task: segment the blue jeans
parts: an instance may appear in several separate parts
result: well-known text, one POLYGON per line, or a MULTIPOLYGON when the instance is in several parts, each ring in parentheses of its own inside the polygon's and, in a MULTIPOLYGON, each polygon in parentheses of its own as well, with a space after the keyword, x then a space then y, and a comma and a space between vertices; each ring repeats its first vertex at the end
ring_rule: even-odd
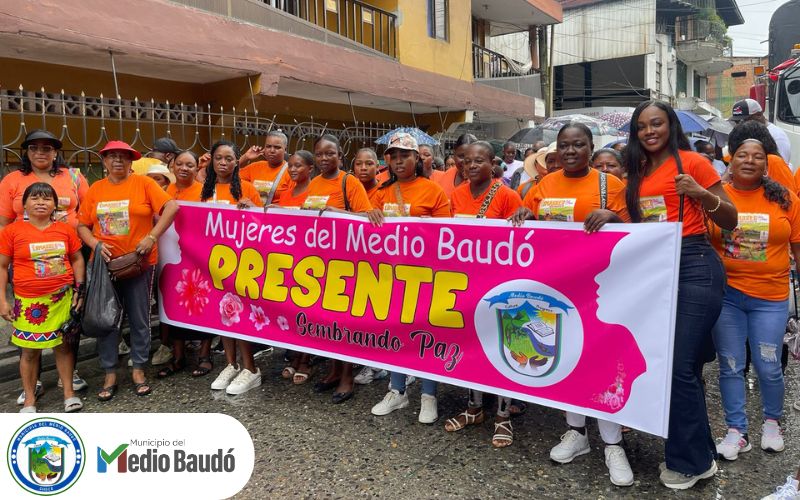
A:
MULTIPOLYGON (((394 372, 390 372, 390 387, 404 394, 406 387, 406 375, 401 373, 394 372)), ((435 396, 436 394, 438 384, 437 382, 425 379, 420 379, 422 387, 422 394, 425 394, 435 396)))
POLYGON ((744 370, 746 354, 745 343, 749 341, 753 364, 757 373, 763 404, 764 417, 777 420, 781 419, 784 399, 784 385, 780 356, 787 319, 788 300, 776 301, 764 300, 749 296, 738 290, 726 285, 722 311, 714 329, 714 339, 719 355, 719 382, 726 423, 730 427, 746 433, 749 427, 745 411, 745 389, 744 370))
POLYGON ((669 437, 665 443, 666 466, 673 471, 689 475, 698 475, 708 470, 716 453, 708 418, 704 389, 701 381, 703 364, 713 353, 712 330, 721 310, 725 280, 724 268, 718 255, 703 236, 693 236, 682 239, 677 311, 672 374, 671 401, 669 420, 669 437))

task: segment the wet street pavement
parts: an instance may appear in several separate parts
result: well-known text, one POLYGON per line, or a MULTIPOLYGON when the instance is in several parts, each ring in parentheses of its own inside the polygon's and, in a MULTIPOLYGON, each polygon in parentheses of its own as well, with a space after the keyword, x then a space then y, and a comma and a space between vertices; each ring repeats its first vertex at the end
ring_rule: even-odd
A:
MULTIPOLYGON (((410 407, 383 417, 372 417, 369 409, 385 395, 388 380, 377 381, 368 386, 358 386, 355 398, 341 405, 330 404, 330 394, 313 394, 312 386, 325 364, 319 365, 311 383, 295 386, 279 377, 284 364, 282 349, 256 360, 265 380, 261 387, 234 398, 209 389, 210 383, 222 367, 224 357, 216 355, 214 372, 206 378, 192 379, 187 370, 165 380, 155 380, 155 368, 148 371, 155 391, 144 399, 133 395, 129 374, 120 377, 120 391, 112 402, 98 403, 95 396, 103 380, 96 359, 83 362, 78 367, 91 386, 82 396, 88 412, 222 412, 237 418, 250 431, 256 450, 255 470, 247 486, 236 499, 342 497, 431 498, 629 498, 754 499, 766 495, 795 471, 800 460, 797 439, 800 414, 790 407, 799 396, 797 362, 791 362, 787 375, 785 423, 786 452, 770 455, 760 450, 760 403, 757 386, 748 392, 753 450, 733 462, 721 462, 719 475, 685 492, 672 492, 658 483, 658 467, 664 453, 661 439, 635 431, 625 434, 625 445, 637 482, 630 488, 611 486, 604 463, 602 446, 595 423, 589 425, 592 452, 564 466, 549 461, 549 451, 566 429, 562 412, 530 404, 526 414, 514 420, 515 442, 511 447, 497 451, 491 447, 492 419, 454 434, 443 431, 444 420, 462 410, 466 403, 466 390, 442 385, 439 389, 439 421, 432 425, 418 424, 419 382, 409 387, 410 407)), ((715 437, 724 434, 715 363, 707 366, 708 400, 715 437)), ((61 403, 54 370, 43 375, 46 392, 38 403, 40 411, 59 411, 61 403)), ((0 384, 0 412, 17 412, 18 380, 0 384)), ((165 492, 164 498, 181 495, 181 491, 165 492)))

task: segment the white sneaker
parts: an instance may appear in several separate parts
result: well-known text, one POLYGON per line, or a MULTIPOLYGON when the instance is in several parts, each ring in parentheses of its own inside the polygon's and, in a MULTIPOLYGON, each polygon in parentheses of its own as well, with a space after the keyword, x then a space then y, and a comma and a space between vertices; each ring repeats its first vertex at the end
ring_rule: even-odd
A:
MULTIPOLYGON (((80 391, 88 388, 88 383, 79 376, 77 370, 74 370, 73 374, 72 385, 74 391, 80 391)), ((60 377, 57 383, 58 388, 63 388, 63 384, 60 377)))
MULTIPOLYGON (((35 397, 38 399, 43 393, 43 386, 41 381, 37 380, 35 388, 35 397)), ((15 403, 20 406, 24 404, 26 396, 24 390, 22 390, 15 403)))
POLYGON ((612 484, 619 486, 631 486, 634 481, 634 476, 625 452, 621 446, 617 445, 607 445, 604 450, 605 458, 605 463, 608 468, 612 484))
POLYGON ((438 418, 437 398, 435 396, 426 394, 421 394, 421 405, 418 419, 419 423, 428 424, 434 423, 438 418))
POLYGON ((230 364, 228 364, 211 384, 211 390, 222 390, 227 388, 233 380, 237 377, 241 370, 237 368, 230 364))
POLYGON ((762 429, 761 446, 762 450, 774 452, 780 452, 784 450, 784 441, 781 428, 778 421, 772 419, 768 419, 763 422, 762 429))
POLYGON ((800 499, 800 494, 798 494, 798 481, 791 476, 788 476, 785 484, 778 487, 775 492, 762 498, 762 500, 796 500, 800 499))
POLYGON ((571 429, 561 436, 561 442, 550 450, 550 458, 555 461, 563 464, 571 462, 576 457, 590 452, 590 447, 587 435, 582 434, 575 430, 571 429))
POLYGON ((253 354, 253 359, 256 360, 268 355, 270 355, 274 352, 274 348, 271 346, 266 346, 265 348, 260 350, 253 354))
POLYGON ((372 415, 381 416, 387 415, 398 409, 401 409, 407 407, 409 403, 407 393, 401 394, 396 390, 392 389, 386 394, 382 401, 373 406, 371 410, 372 415))
POLYGON ((121 355, 125 355, 130 353, 130 349, 128 345, 126 344, 124 340, 121 339, 118 348, 118 354, 121 355))
POLYGON ((365 385, 369 384, 374 381, 384 377, 389 374, 385 370, 374 368, 368 366, 364 366, 358 374, 354 377, 354 383, 360 385, 365 385))
POLYGON ((736 429, 729 428, 726 435, 716 446, 716 452, 726 460, 735 461, 740 453, 751 451, 752 447, 747 438, 736 429))
POLYGON ((257 368, 255 374, 247 369, 242 369, 240 372, 226 388, 226 394, 233 395, 239 395, 244 393, 261 385, 262 381, 260 369, 257 368))
POLYGON ((162 344, 153 354, 151 362, 152 365, 162 365, 167 363, 171 360, 173 355, 171 350, 167 345, 162 344))

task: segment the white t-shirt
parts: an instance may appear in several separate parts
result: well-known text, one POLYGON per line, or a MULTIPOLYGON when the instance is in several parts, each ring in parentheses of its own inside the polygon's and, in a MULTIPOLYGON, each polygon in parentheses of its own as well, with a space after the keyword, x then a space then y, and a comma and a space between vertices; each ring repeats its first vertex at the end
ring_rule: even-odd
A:
POLYGON ((769 121, 767 127, 769 131, 776 143, 781 157, 788 163, 794 172, 795 168, 790 163, 791 157, 791 145, 788 136, 784 130, 769 121))
POLYGON ((504 178, 509 179, 513 176, 514 172, 519 168, 523 166, 523 162, 518 160, 514 160, 510 165, 504 161, 500 164, 506 169, 504 173, 504 178))

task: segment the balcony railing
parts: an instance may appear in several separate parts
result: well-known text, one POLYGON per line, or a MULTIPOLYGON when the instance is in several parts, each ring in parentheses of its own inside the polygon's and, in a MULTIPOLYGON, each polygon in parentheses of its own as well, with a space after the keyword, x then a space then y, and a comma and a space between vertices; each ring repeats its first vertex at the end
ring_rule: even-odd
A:
POLYGON ((529 66, 509 58, 499 53, 473 43, 473 77, 476 79, 481 79, 511 77, 516 77, 536 74, 538 71, 529 66))
POLYGON ((393 58, 397 58, 397 16, 358 0, 259 0, 266 4, 333 32, 358 43, 371 48, 393 58))
POLYGON ((675 38, 676 42, 687 41, 713 41, 718 43, 724 47, 728 45, 726 34, 727 27, 720 21, 704 19, 699 19, 692 16, 685 17, 676 18, 675 33, 675 38))

